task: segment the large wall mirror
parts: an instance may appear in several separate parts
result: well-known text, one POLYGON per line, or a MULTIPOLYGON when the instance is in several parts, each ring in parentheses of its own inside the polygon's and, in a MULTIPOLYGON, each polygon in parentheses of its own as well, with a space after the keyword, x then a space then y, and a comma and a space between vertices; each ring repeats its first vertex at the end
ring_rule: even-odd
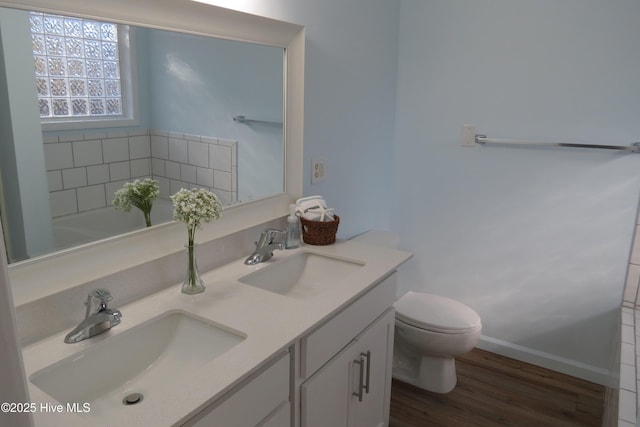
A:
MULTIPOLYGON (((78 267, 82 254, 114 251, 112 241, 124 235, 126 250, 143 241, 155 251, 172 232, 170 195, 184 187, 204 187, 216 192, 228 213, 219 221, 226 230, 200 234, 204 240, 284 215, 290 202, 301 195, 304 64, 304 30, 300 26, 188 0, 155 1, 101 0, 28 0, 17 3, 0 1, 0 211, 14 286, 46 276, 54 266, 78 267), (113 194, 127 182, 151 177, 160 183, 160 195, 152 211, 152 227, 147 229, 139 211, 125 213, 112 207, 113 194), (102 22, 117 24, 119 35, 102 40, 83 35, 82 19, 99 28, 102 22), (90 120, 94 110, 122 115, 116 120, 90 120), (121 87, 113 90, 114 77, 119 77, 121 87), (64 117, 78 110, 80 117, 64 117), (90 55, 79 59, 78 52, 90 55), (63 39, 69 32, 71 41, 63 39)), ((164 252, 141 255, 146 260, 172 251, 162 247, 164 252)))
POLYGON ((0 79, 6 86, 2 92, 2 135, 0 141, 0 208, 10 263, 146 227, 141 211, 121 212, 112 207, 113 194, 127 182, 151 178, 159 182, 160 194, 152 210, 152 225, 171 221, 172 208, 168 197, 181 188, 200 187, 215 192, 224 205, 242 203, 284 192, 284 163, 283 114, 284 48, 136 26, 125 26, 55 14, 0 8, 0 40, 1 45, 0 79))

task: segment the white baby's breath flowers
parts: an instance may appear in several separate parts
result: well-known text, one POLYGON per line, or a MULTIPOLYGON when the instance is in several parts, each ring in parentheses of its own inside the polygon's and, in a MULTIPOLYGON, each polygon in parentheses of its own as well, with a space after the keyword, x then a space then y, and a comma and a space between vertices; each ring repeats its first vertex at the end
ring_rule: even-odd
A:
POLYGON ((147 227, 151 226, 150 214, 154 200, 159 196, 159 185, 158 181, 147 178, 141 181, 136 179, 133 183, 129 182, 125 183, 121 189, 117 190, 114 194, 113 206, 117 209, 121 209, 125 212, 129 212, 133 205, 142 211, 144 215, 147 227))
POLYGON ((203 283, 197 270, 196 262, 194 241, 196 229, 200 227, 203 222, 207 223, 220 217, 222 209, 221 203, 215 194, 205 189, 193 189, 189 190, 183 188, 170 197, 174 207, 173 219, 185 223, 188 231, 188 262, 187 277, 182 286, 182 292, 186 294, 193 294, 204 292, 205 288, 203 283))
POLYGON ((222 210, 222 206, 219 200, 215 194, 205 189, 193 189, 189 190, 183 188, 170 197, 174 207, 173 219, 185 223, 188 229, 189 241, 189 245, 193 245, 196 228, 201 227, 202 223, 207 223, 220 217, 222 210))

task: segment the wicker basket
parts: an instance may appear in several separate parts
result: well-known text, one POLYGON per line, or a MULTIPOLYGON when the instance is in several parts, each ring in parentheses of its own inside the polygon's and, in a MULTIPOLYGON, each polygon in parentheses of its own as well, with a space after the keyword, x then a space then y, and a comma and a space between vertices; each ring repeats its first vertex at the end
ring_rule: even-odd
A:
POLYGON ((304 218, 300 217, 302 228, 302 235, 304 243, 312 245, 329 245, 335 242, 340 219, 338 215, 334 215, 334 221, 311 221, 304 218))

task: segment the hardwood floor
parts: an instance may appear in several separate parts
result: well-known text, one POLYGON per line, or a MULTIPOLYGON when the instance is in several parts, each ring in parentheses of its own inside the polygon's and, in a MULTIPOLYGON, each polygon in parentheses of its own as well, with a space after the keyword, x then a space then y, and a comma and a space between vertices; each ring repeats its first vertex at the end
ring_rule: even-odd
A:
POLYGON ((431 393, 395 380, 392 386, 390 427, 457 427, 467 426, 490 427, 498 426, 521 427, 573 427, 601 426, 604 407, 604 387, 589 382, 481 350, 476 349, 456 361, 458 380, 456 388, 448 394, 431 393))

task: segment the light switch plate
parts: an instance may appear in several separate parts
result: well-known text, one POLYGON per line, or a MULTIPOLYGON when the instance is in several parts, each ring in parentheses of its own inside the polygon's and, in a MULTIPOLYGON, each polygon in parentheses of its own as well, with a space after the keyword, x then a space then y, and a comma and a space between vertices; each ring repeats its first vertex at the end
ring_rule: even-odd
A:
POLYGON ((476 145, 475 140, 476 130, 475 126, 469 125, 463 125, 462 130, 462 146, 468 147, 472 147, 476 145))

